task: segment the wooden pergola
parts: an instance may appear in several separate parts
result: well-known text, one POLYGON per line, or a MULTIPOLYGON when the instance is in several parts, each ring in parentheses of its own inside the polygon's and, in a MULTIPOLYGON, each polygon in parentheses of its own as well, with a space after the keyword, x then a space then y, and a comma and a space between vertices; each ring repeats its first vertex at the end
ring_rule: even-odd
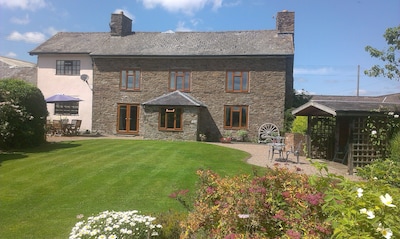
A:
MULTIPOLYGON (((371 140, 371 132, 367 130, 367 123, 371 118, 380 117, 387 117, 390 111, 394 114, 399 114, 400 110, 400 94, 394 94, 374 97, 356 96, 313 96, 309 102, 299 107, 291 112, 296 116, 308 116, 308 124, 307 135, 309 136, 307 141, 307 157, 314 159, 324 159, 339 162, 348 165, 348 170, 349 174, 353 174, 354 168, 363 166, 380 157, 382 151, 373 144, 371 140)), ((378 147, 387 147, 387 141, 378 147)))

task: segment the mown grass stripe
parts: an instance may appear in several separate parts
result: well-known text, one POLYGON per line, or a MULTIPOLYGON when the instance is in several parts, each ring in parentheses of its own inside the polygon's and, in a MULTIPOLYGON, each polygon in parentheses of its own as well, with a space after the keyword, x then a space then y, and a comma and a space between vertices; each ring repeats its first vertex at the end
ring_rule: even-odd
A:
POLYGON ((197 180, 196 170, 200 168, 211 169, 222 175, 233 175, 239 173, 251 173, 253 167, 242 162, 248 155, 243 152, 201 143, 191 142, 176 142, 102 139, 85 141, 65 142, 45 145, 36 149, 17 153, 13 156, 1 154, 0 179, 0 238, 66 238, 71 228, 76 222, 76 215, 81 214, 88 216, 104 210, 129 210, 136 209, 148 214, 171 210, 184 210, 180 204, 167 196, 173 191, 180 189, 189 189, 193 191, 197 180))

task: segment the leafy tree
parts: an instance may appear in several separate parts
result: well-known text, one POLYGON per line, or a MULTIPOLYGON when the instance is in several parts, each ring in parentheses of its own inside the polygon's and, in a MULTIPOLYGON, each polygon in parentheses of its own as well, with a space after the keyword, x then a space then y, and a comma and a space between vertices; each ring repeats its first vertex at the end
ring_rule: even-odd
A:
POLYGON ((304 90, 300 90, 302 91, 298 92, 294 90, 292 94, 293 100, 293 108, 290 108, 285 110, 284 119, 285 123, 284 124, 284 131, 287 132, 291 132, 293 121, 294 121, 296 117, 292 114, 293 109, 297 108, 306 103, 310 100, 312 96, 306 91, 304 90))
POLYGON ((381 76, 386 77, 390 79, 400 80, 400 25, 396 27, 388 28, 385 32, 384 37, 388 45, 388 48, 383 50, 379 50, 371 46, 366 46, 365 50, 370 53, 371 57, 377 58, 384 62, 384 66, 374 65, 369 70, 365 70, 364 73, 369 76, 376 77, 381 76))
POLYGON ((43 95, 38 88, 24 81, 15 79, 1 79, 0 84, 0 148, 19 148, 39 145, 45 141, 45 127, 44 129, 47 113, 46 103, 43 95))

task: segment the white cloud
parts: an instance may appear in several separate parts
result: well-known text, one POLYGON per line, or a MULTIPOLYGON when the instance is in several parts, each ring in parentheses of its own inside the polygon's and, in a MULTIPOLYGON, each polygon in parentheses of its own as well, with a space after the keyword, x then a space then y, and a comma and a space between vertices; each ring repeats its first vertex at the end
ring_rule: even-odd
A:
POLYGON ((17 57, 17 54, 13 52, 8 52, 6 55, 6 57, 15 58, 17 57))
POLYGON ((124 9, 117 9, 112 13, 118 13, 118 14, 122 12, 123 12, 125 16, 126 16, 132 20, 132 25, 135 21, 135 18, 133 14, 131 14, 128 10, 124 9))
POLYGON ((43 33, 37 32, 27 32, 22 34, 16 31, 13 31, 7 38, 8 40, 15 41, 23 41, 29 43, 35 43, 35 44, 44 42, 46 38, 46 37, 43 33))
POLYGON ((333 68, 327 67, 322 67, 320 68, 294 68, 294 74, 297 75, 329 75, 334 73, 334 72, 333 68))
POLYGON ((46 0, 0 0, 0 6, 13 9, 16 8, 20 8, 24 10, 30 10, 34 11, 34 10, 46 7, 47 5, 45 1, 46 0))
POLYGON ((195 12, 204 8, 206 4, 211 4, 213 10, 216 10, 222 6, 222 1, 224 0, 138 0, 144 3, 142 4, 147 8, 151 9, 160 6, 171 12, 182 12, 186 14, 191 15, 195 12))
POLYGON ((62 32, 66 30, 64 29, 60 30, 56 29, 53 27, 47 27, 49 28, 45 29, 45 31, 48 35, 52 36, 59 32, 62 32))
POLYGON ((21 18, 13 17, 11 18, 11 22, 15 24, 21 25, 25 25, 29 23, 30 21, 28 13, 27 15, 26 13, 25 17, 21 18))
POLYGON ((181 21, 179 21, 175 31, 178 32, 189 32, 193 30, 187 27, 185 27, 185 22, 181 21))

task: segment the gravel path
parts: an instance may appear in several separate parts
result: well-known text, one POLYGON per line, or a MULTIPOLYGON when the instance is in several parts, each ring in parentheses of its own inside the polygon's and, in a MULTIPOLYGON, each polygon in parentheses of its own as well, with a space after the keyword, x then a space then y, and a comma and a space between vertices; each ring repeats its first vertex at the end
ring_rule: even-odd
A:
MULTIPOLYGON (((297 164, 297 158, 293 154, 289 154, 288 161, 278 159, 277 153, 272 160, 269 156, 269 146, 264 144, 246 143, 232 143, 228 144, 222 143, 212 143, 214 144, 241 150, 250 153, 251 157, 246 161, 250 164, 256 165, 258 166, 274 168, 275 166, 280 167, 285 167, 289 169, 297 172, 306 174, 311 175, 319 174, 318 170, 304 157, 300 156, 299 159, 299 164, 297 164)), ((349 175, 347 172, 347 165, 330 161, 314 159, 313 161, 318 162, 322 162, 327 164, 329 173, 340 175, 352 180, 362 180, 361 178, 355 175, 349 175)), ((286 157, 286 154, 283 156, 286 157)))
MULTIPOLYGON (((274 159, 272 161, 269 157, 269 150, 268 146, 264 144, 246 143, 209 143, 212 144, 232 148, 248 152, 251 156, 247 159, 247 163, 259 166, 272 168, 276 166, 279 167, 285 167, 291 170, 295 171, 299 173, 304 173, 310 175, 319 174, 318 170, 310 164, 310 162, 304 157, 300 157, 299 164, 297 164, 296 156, 290 154, 287 162, 282 160, 278 160, 277 157, 279 155, 274 155, 274 159)), ((316 159, 312 161, 322 162, 326 163, 328 167, 328 171, 335 174, 340 175, 352 180, 362 180, 361 178, 355 175, 349 175, 347 172, 347 166, 339 163, 323 160, 316 160, 316 159)), ((88 137, 69 137, 51 136, 46 138, 48 142, 72 141, 79 140, 102 139, 102 138, 123 139, 143 139, 140 137, 114 136, 88 137)), ((286 157, 286 154, 283 155, 286 157)))

